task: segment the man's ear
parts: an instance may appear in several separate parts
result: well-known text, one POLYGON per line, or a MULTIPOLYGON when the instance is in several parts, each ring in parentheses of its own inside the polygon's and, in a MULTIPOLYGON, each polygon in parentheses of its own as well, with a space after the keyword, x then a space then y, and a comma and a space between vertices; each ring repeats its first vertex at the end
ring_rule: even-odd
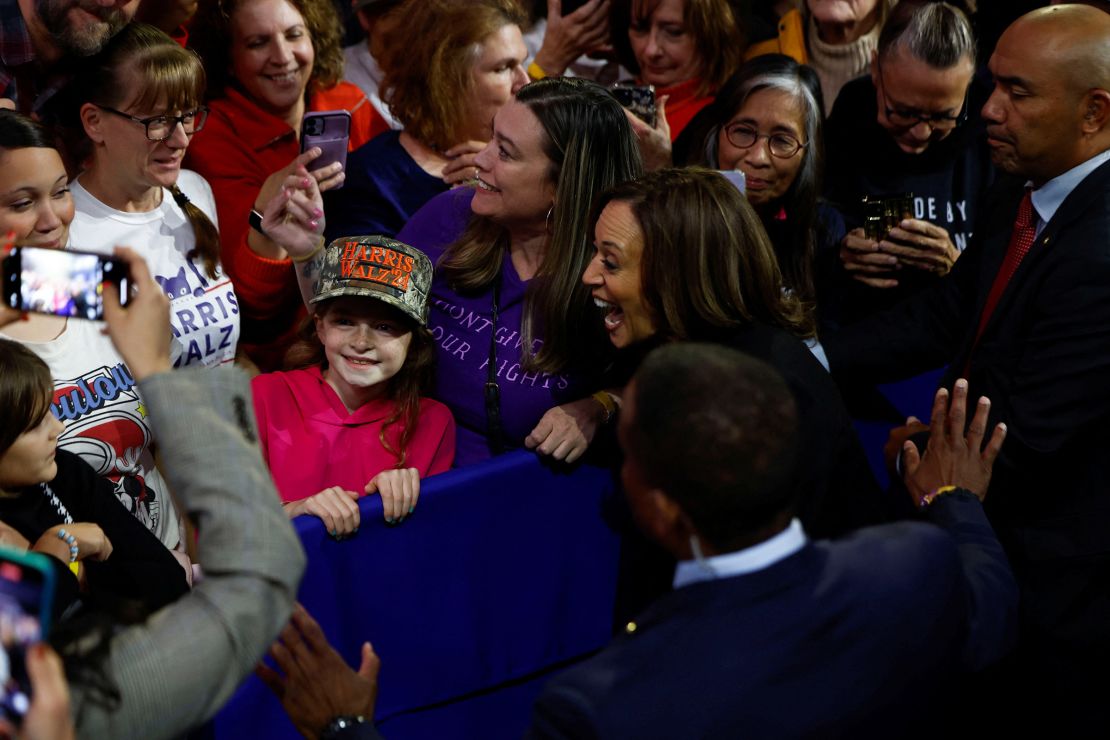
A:
POLYGON ((86 103, 81 106, 79 113, 80 119, 86 134, 94 144, 99 144, 103 143, 105 137, 102 131, 103 124, 105 117, 104 112, 97 106, 91 103, 86 103))
POLYGON ((1110 91, 1096 88, 1088 92, 1083 102, 1084 112, 1081 128, 1084 134, 1095 134, 1105 129, 1110 122, 1110 91))
POLYGON ((696 531, 686 514, 678 504, 658 488, 649 490, 648 496, 651 504, 652 514, 649 524, 651 537, 681 559, 685 557, 684 553, 688 549, 690 535, 696 531))

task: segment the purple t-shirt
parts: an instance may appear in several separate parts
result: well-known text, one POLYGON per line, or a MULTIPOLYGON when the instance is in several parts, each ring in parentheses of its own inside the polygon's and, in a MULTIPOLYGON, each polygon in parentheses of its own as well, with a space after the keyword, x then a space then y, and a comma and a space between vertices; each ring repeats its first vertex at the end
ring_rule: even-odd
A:
MULTIPOLYGON (((524 297, 529 282, 520 279, 506 251, 502 270, 500 300, 496 333, 492 332, 493 289, 466 296, 455 293, 437 273, 431 288, 429 328, 437 344, 436 386, 431 396, 449 406, 457 423, 456 468, 490 458, 492 454, 486 437, 487 421, 484 392, 488 371, 491 336, 496 340, 496 377, 500 392, 502 423, 508 445, 520 446, 548 408, 582 398, 595 389, 581 373, 549 374, 525 371, 521 366, 523 354, 521 327, 524 297)), ((445 250, 464 230, 471 215, 472 189, 457 188, 436 196, 415 213, 396 238, 425 252, 436 264, 445 250)))

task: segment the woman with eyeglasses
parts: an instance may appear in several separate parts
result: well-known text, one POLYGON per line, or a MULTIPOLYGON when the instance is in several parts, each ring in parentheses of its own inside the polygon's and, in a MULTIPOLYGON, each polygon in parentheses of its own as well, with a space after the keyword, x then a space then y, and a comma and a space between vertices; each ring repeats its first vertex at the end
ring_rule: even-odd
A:
POLYGON ((764 55, 749 62, 725 84, 711 108, 691 126, 693 152, 683 158, 685 164, 697 164, 724 170, 738 170, 745 175, 745 193, 769 236, 782 273, 784 286, 798 299, 806 315, 805 330, 812 337, 816 327, 817 288, 816 265, 819 256, 833 255, 845 228, 837 211, 818 199, 822 169, 822 109, 820 85, 816 73, 787 56, 764 55))
POLYGON ((87 65, 81 87, 80 120, 93 149, 86 169, 70 186, 77 213, 70 230, 72 248, 108 251, 116 245, 131 245, 143 254, 156 280, 171 300, 171 319, 176 340, 175 366, 212 366, 234 361, 240 328, 239 303, 231 282, 219 265, 220 240, 215 221, 216 208, 211 188, 200 175, 181 167, 193 134, 203 128, 208 113, 202 104, 206 75, 199 59, 156 28, 141 24, 129 24, 87 65))

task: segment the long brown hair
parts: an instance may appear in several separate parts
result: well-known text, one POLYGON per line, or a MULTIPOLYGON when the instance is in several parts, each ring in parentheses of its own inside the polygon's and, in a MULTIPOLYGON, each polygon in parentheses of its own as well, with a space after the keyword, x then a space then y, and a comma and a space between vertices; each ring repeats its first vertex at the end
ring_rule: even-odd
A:
MULTIPOLYGON (((384 449, 396 458, 396 469, 405 467, 408 444, 415 433, 419 422, 421 397, 427 395, 431 387, 436 354, 435 341, 426 327, 418 325, 395 310, 397 320, 412 331, 412 337, 404 362, 397 374, 387 381, 386 397, 395 403, 394 411, 383 424, 379 434, 379 439, 384 449), (399 433, 392 428, 399 426, 399 433)), ((284 365, 287 370, 300 369, 317 366, 326 371, 328 365, 323 345, 318 336, 316 321, 323 320, 335 304, 337 299, 329 299, 315 305, 315 315, 306 316, 299 328, 299 338, 286 353, 284 365)))
POLYGON ((783 278, 772 247, 758 216, 737 188, 718 173, 704 168, 663 169, 604 192, 595 209, 594 221, 608 202, 625 202, 632 208, 644 236, 640 273, 642 295, 660 333, 668 339, 686 341, 723 341, 731 331, 757 321, 781 328, 803 339, 815 335, 813 321, 795 294, 784 290, 783 278))
MULTIPOLYGON (((683 20, 694 40, 694 44, 701 61, 699 75, 702 81, 697 94, 706 95, 720 87, 741 64, 746 44, 744 30, 729 0, 683 0, 683 20)), ((634 24, 650 23, 650 17, 662 0, 613 0, 610 16, 611 41, 621 63, 636 75, 640 72, 629 38, 629 28, 634 24)))
MULTIPOLYGON (((160 30, 146 24, 130 23, 114 36, 97 55, 84 64, 78 89, 83 101, 118 108, 130 105, 143 110, 150 110, 159 105, 170 111, 185 111, 198 109, 204 99, 206 76, 204 67, 196 54, 187 51, 160 30)), ((182 193, 175 183, 169 189, 176 203, 184 212, 193 230, 195 246, 186 256, 190 259, 200 257, 210 278, 216 278, 219 261, 220 245, 218 230, 209 218, 182 193)))
MULTIPOLYGON (((638 145, 620 105, 601 86, 576 78, 549 78, 526 85, 517 93, 516 101, 529 107, 544 129, 543 148, 550 161, 549 181, 556 184, 555 201, 550 216, 550 231, 542 263, 526 294, 521 332, 525 349, 524 364, 530 369, 554 374, 577 362, 589 360, 597 347, 608 348, 608 342, 581 277, 593 253, 589 206, 600 192, 621 181, 638 176, 642 169, 638 145), (530 349, 542 334, 543 346, 533 355, 530 349)), ((483 217, 473 217, 460 239, 449 247, 437 267, 453 289, 461 293, 476 293, 489 289, 499 277, 509 241, 507 230, 483 217)))

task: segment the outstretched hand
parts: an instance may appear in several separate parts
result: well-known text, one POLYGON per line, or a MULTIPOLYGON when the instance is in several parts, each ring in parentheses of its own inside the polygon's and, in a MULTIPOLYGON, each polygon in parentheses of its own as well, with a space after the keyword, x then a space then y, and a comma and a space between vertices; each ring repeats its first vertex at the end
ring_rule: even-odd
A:
POLYGON ((996 425, 985 447, 983 445, 990 409, 990 400, 980 396, 973 418, 965 433, 966 410, 968 387, 967 381, 961 378, 956 381, 949 405, 947 389, 942 388, 937 391, 932 410, 929 441, 922 455, 912 441, 906 441, 903 451, 904 482, 916 504, 920 505, 928 494, 944 486, 952 485, 968 490, 981 499, 986 495, 994 462, 999 453, 1006 434, 1006 426, 1002 422, 996 425))
POLYGON ((357 672, 352 670, 329 643, 319 625, 301 605, 297 604, 290 620, 270 649, 270 654, 282 673, 260 663, 255 670, 256 674, 277 696, 298 731, 307 738, 317 738, 333 718, 340 716, 360 716, 371 719, 377 697, 380 662, 369 642, 362 644, 360 666, 357 672))

